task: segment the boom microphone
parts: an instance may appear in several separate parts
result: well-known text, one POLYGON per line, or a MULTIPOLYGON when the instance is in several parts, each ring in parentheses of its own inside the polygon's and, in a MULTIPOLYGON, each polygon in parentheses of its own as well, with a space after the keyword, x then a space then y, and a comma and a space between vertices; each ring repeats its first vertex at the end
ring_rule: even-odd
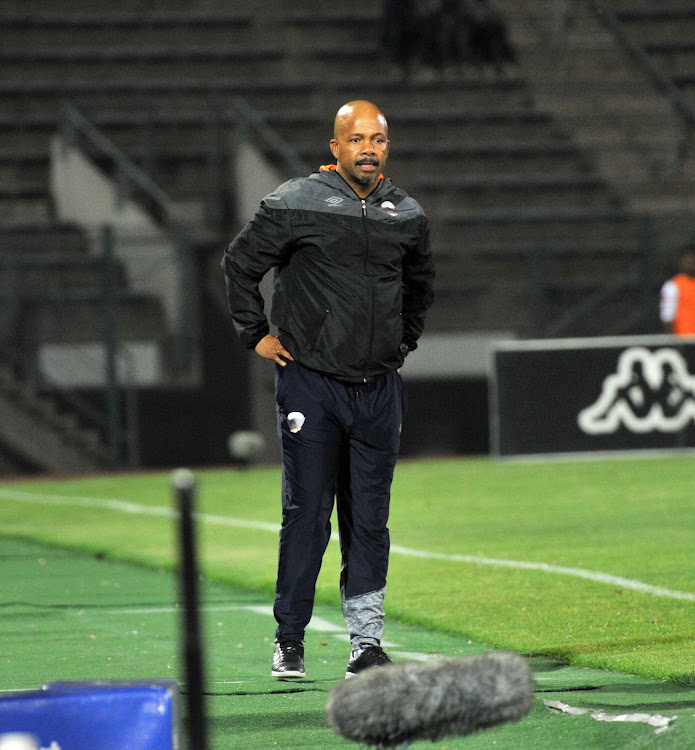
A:
POLYGON ((533 680, 530 669, 518 655, 513 653, 491 653, 479 656, 453 660, 392 664, 366 670, 355 677, 336 684, 329 692, 326 707, 327 718, 334 730, 346 739, 372 746, 389 748, 419 740, 436 741, 446 736, 465 735, 506 722, 521 720, 530 710, 533 698, 533 680))

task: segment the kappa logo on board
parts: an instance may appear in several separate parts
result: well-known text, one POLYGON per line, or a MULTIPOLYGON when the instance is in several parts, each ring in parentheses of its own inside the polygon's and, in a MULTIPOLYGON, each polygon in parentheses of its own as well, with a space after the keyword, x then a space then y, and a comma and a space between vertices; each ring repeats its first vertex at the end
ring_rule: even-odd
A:
POLYGON ((654 351, 641 347, 631 347, 622 352, 618 360, 617 371, 604 380, 601 394, 595 403, 581 411, 577 419, 579 427, 586 433, 593 435, 614 433, 622 426, 632 432, 642 434, 655 431, 664 433, 680 431, 691 421, 695 421, 695 377, 689 373, 687 362, 677 350, 665 348, 654 351))

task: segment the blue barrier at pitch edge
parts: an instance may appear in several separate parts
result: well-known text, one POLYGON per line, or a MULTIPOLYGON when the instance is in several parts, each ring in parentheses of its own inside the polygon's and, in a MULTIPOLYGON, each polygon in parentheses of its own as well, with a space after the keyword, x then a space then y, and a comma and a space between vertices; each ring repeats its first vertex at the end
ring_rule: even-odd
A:
POLYGON ((177 683, 170 681, 110 683, 100 682, 70 683, 54 683, 32 692, 0 697, 0 733, 21 732, 36 736, 41 748, 55 750, 180 750, 180 699, 177 683))

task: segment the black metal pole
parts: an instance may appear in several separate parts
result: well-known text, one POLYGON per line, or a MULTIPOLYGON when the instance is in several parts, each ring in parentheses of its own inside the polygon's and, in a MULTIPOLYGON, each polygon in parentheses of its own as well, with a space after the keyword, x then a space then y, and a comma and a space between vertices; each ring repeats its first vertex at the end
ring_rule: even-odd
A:
POLYGON ((654 266, 655 250, 654 228, 652 221, 648 216, 642 220, 640 231, 640 248, 642 256, 641 271, 641 293, 643 313, 642 317, 643 325, 642 333, 651 333, 659 330, 657 295, 654 288, 655 270, 654 266))
POLYGON ((189 750, 207 750, 207 732, 205 712, 203 652, 200 619, 198 581, 198 570, 194 522, 195 482, 194 475, 189 470, 179 469, 173 473, 173 483, 177 498, 179 517, 180 584, 183 608, 182 629, 182 652, 185 674, 189 727, 189 750))
POLYGON ((101 229, 101 246, 103 257, 103 330, 105 353, 105 380, 107 407, 107 428, 108 460, 109 468, 119 468, 121 461, 121 409, 118 383, 117 360, 118 335, 117 330, 117 273, 114 248, 114 233, 111 225, 103 225, 101 229))

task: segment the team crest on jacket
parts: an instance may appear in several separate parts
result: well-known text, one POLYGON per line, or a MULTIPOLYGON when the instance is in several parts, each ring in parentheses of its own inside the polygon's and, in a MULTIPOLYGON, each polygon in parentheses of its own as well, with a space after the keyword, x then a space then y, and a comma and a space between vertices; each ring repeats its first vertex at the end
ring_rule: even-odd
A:
POLYGON ((392 216, 397 216, 398 214, 394 204, 390 201, 384 201, 380 207, 392 216))

